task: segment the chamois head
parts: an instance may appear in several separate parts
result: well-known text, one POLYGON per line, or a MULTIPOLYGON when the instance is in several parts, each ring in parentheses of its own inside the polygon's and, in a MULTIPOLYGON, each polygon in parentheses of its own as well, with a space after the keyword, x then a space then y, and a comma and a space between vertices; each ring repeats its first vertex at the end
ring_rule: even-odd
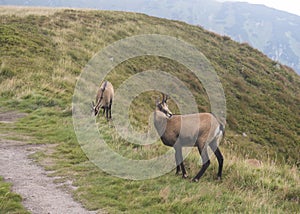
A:
POLYGON ((102 85, 99 90, 97 94, 96 101, 96 105, 93 100, 91 104, 92 112, 93 112, 95 116, 97 116, 100 110, 102 99, 103 101, 103 96, 106 85, 103 88, 103 85, 102 85))
POLYGON ((169 98, 169 96, 164 94, 161 95, 163 95, 162 100, 161 102, 157 102, 156 105, 156 109, 163 113, 169 118, 171 118, 173 114, 172 113, 168 108, 168 107, 167 103, 166 103, 169 98))
POLYGON ((95 116, 97 116, 99 112, 100 108, 99 106, 98 109, 94 102, 93 100, 91 104, 91 109, 95 116))

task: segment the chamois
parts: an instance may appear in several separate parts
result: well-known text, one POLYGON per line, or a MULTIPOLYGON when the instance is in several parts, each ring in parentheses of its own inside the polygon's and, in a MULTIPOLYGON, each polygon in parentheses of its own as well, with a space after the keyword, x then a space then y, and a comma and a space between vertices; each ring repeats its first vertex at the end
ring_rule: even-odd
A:
POLYGON ((168 109, 167 100, 169 97, 163 94, 162 102, 156 102, 156 109, 154 113, 154 125, 164 145, 175 148, 176 174, 179 174, 182 170, 182 177, 187 178, 188 176, 183 163, 182 151, 182 147, 197 147, 202 159, 202 166, 199 172, 191 181, 198 182, 210 164, 210 160, 208 154, 207 147, 210 146, 217 158, 219 165, 217 177, 221 181, 223 164, 223 157, 218 147, 218 142, 224 137, 224 126, 212 113, 201 113, 181 115, 173 115, 171 111, 168 109))
POLYGON ((94 112, 94 113, 96 117, 99 113, 101 107, 103 110, 103 116, 105 112, 106 114, 106 118, 107 120, 111 119, 111 108, 114 95, 114 91, 113 86, 109 81, 106 81, 102 83, 101 86, 98 91, 96 97, 96 106, 92 100, 92 108, 94 112))

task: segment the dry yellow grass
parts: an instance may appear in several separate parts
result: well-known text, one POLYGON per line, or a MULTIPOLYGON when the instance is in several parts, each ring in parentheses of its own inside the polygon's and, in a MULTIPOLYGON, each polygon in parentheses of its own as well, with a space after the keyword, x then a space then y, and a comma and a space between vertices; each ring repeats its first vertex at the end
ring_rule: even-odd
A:
POLYGON ((40 15, 47 16, 52 15, 56 12, 62 9, 63 8, 53 8, 39 7, 35 7, 17 6, 0 6, 0 15, 9 16, 13 15, 22 17, 30 15, 40 15))
MULTIPOLYGON (((21 17, 24 17, 30 15, 36 15, 49 16, 54 14, 59 11, 61 11, 66 9, 70 9, 72 8, 61 7, 57 7, 53 8, 49 7, 36 7, 18 6, 0 6, 0 15, 2 16, 4 15, 9 16, 13 15, 21 17)), ((95 10, 88 8, 84 9, 80 8, 82 9, 75 9, 78 10, 95 10)))

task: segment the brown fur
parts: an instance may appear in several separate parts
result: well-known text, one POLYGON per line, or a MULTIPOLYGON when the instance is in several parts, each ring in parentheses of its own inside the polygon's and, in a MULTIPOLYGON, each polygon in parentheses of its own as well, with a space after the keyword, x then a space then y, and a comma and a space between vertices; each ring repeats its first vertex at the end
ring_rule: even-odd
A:
POLYGON ((156 129, 160 129, 158 122, 160 120, 165 120, 166 125, 165 132, 161 135, 164 144, 170 146, 174 146, 175 143, 180 134, 183 139, 187 139, 186 143, 190 143, 188 139, 197 139, 194 145, 187 144, 182 146, 198 146, 202 149, 204 148, 205 144, 209 138, 211 134, 212 136, 211 130, 215 130, 219 127, 219 123, 213 115, 209 113, 188 114, 186 115, 174 115, 170 118, 165 117, 162 112, 156 110, 155 115, 155 125, 156 129), (181 132, 180 133, 181 125, 183 123, 181 132))
POLYGON ((93 103, 93 108, 95 115, 96 116, 99 112, 101 107, 103 110, 103 115, 106 111, 106 120, 111 119, 111 108, 114 95, 114 90, 113 85, 108 81, 106 81, 102 83, 97 93, 96 98, 96 104, 93 103))

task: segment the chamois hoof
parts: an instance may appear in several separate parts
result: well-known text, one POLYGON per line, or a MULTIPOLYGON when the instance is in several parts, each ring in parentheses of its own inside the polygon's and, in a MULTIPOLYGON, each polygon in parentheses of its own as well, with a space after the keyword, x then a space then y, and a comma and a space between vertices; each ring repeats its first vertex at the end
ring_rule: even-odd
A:
POLYGON ((219 175, 217 178, 217 181, 222 181, 222 179, 219 175))
POLYGON ((183 174, 182 177, 184 179, 188 178, 188 175, 187 174, 183 174))
POLYGON ((197 182, 195 183, 199 182, 199 179, 195 178, 194 178, 193 177, 192 182, 197 182))

